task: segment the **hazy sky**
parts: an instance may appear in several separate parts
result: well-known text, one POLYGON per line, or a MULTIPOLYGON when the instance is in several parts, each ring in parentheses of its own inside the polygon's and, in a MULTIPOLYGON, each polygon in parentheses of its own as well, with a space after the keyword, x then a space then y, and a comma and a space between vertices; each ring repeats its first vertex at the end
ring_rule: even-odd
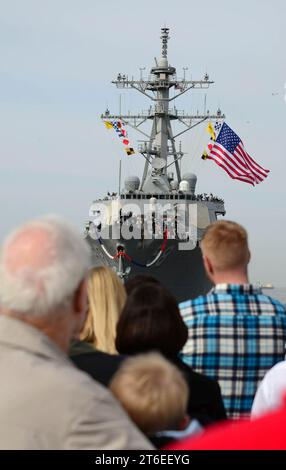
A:
MULTIPOLYGON (((253 281, 272 282, 278 286, 286 285, 285 215, 286 177, 285 123, 286 117, 286 67, 285 56, 286 34, 286 0, 241 0, 237 2, 222 0, 200 2, 189 0, 174 2, 166 0, 125 1, 67 0, 0 0, 0 182, 1 238, 15 225, 43 213, 60 213, 81 227, 87 219, 90 202, 108 191, 117 191, 118 163, 122 157, 124 175, 141 173, 143 164, 139 156, 126 157, 120 143, 104 127, 98 118, 108 105, 112 111, 118 111, 119 93, 110 82, 120 72, 140 77, 139 67, 146 67, 146 74, 160 52, 160 29, 165 23, 170 29, 169 62, 177 68, 178 76, 182 76, 182 68, 188 65, 187 76, 199 80, 207 71, 215 83, 207 97, 208 109, 215 111, 219 105, 227 116, 227 123, 240 135, 249 153, 260 163, 272 171, 267 181, 254 188, 232 180, 212 162, 204 162, 200 158, 205 138, 204 127, 181 140, 186 153, 184 168, 198 173, 198 192, 213 192, 226 200, 227 218, 241 222, 249 231, 252 254, 251 276, 253 281)), ((203 109, 204 94, 200 91, 180 98, 176 103, 177 108, 195 112, 203 109)), ((150 103, 134 91, 121 97, 123 111, 148 109, 150 103)), ((131 133, 134 143, 138 137, 131 133)))

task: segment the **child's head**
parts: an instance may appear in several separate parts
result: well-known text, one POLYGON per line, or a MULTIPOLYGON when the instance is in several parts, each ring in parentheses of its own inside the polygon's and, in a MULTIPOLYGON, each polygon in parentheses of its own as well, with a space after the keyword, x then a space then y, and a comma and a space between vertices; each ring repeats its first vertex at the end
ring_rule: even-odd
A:
POLYGON ((121 403, 131 418, 139 428, 143 432, 148 435, 161 431, 178 429, 186 416, 188 397, 188 386, 181 372, 158 353, 150 353, 143 355, 139 355, 125 360, 120 368, 111 381, 110 388, 114 395, 121 403))

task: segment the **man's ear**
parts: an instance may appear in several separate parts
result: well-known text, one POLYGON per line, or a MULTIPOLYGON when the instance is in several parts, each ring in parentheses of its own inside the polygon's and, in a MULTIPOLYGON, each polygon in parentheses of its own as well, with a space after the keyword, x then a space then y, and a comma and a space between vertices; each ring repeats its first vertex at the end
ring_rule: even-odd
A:
POLYGON ((208 257, 204 255, 203 256, 203 260, 205 269, 207 273, 207 274, 211 274, 212 276, 213 272, 213 268, 211 263, 208 257))
POLYGON ((84 279, 79 285, 74 294, 72 304, 72 317, 73 321, 71 322, 72 328, 72 338, 79 339, 79 336, 85 322, 87 314, 88 303, 87 292, 87 279, 84 279))
POLYGON ((207 256, 203 255, 203 261, 206 272, 210 279, 212 280, 214 273, 213 267, 211 262, 207 256))
POLYGON ((73 307, 74 313, 79 314, 79 315, 84 314, 85 316, 87 309, 87 279, 83 279, 85 280, 82 280, 75 292, 73 300, 73 307))

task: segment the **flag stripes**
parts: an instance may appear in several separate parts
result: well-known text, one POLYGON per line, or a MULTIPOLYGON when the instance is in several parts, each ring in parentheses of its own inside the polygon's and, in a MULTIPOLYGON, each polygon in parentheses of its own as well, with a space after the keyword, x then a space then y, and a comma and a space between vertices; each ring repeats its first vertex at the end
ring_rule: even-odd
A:
POLYGON ((232 179, 239 179, 243 178, 243 181, 247 182, 253 185, 254 185, 255 179, 251 173, 244 170, 239 171, 239 167, 234 163, 233 164, 229 161, 227 157, 227 153, 221 150, 216 148, 216 149, 213 148, 208 158, 212 160, 225 170, 232 179))
POLYGON ((236 179, 252 185, 258 184, 264 180, 268 176, 269 172, 252 159, 248 153, 245 150, 242 142, 238 136, 225 122, 222 126, 215 142, 211 149, 207 158, 214 161, 219 166, 233 179, 236 179))

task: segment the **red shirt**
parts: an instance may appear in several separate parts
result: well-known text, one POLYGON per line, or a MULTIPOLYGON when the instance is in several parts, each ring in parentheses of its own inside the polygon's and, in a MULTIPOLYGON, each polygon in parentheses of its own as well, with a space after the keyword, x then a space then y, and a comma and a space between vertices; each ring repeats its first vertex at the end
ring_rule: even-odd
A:
POLYGON ((283 407, 260 418, 252 421, 246 421, 216 425, 199 437, 186 440, 174 443, 167 450, 286 450, 286 400, 285 398, 283 407))

